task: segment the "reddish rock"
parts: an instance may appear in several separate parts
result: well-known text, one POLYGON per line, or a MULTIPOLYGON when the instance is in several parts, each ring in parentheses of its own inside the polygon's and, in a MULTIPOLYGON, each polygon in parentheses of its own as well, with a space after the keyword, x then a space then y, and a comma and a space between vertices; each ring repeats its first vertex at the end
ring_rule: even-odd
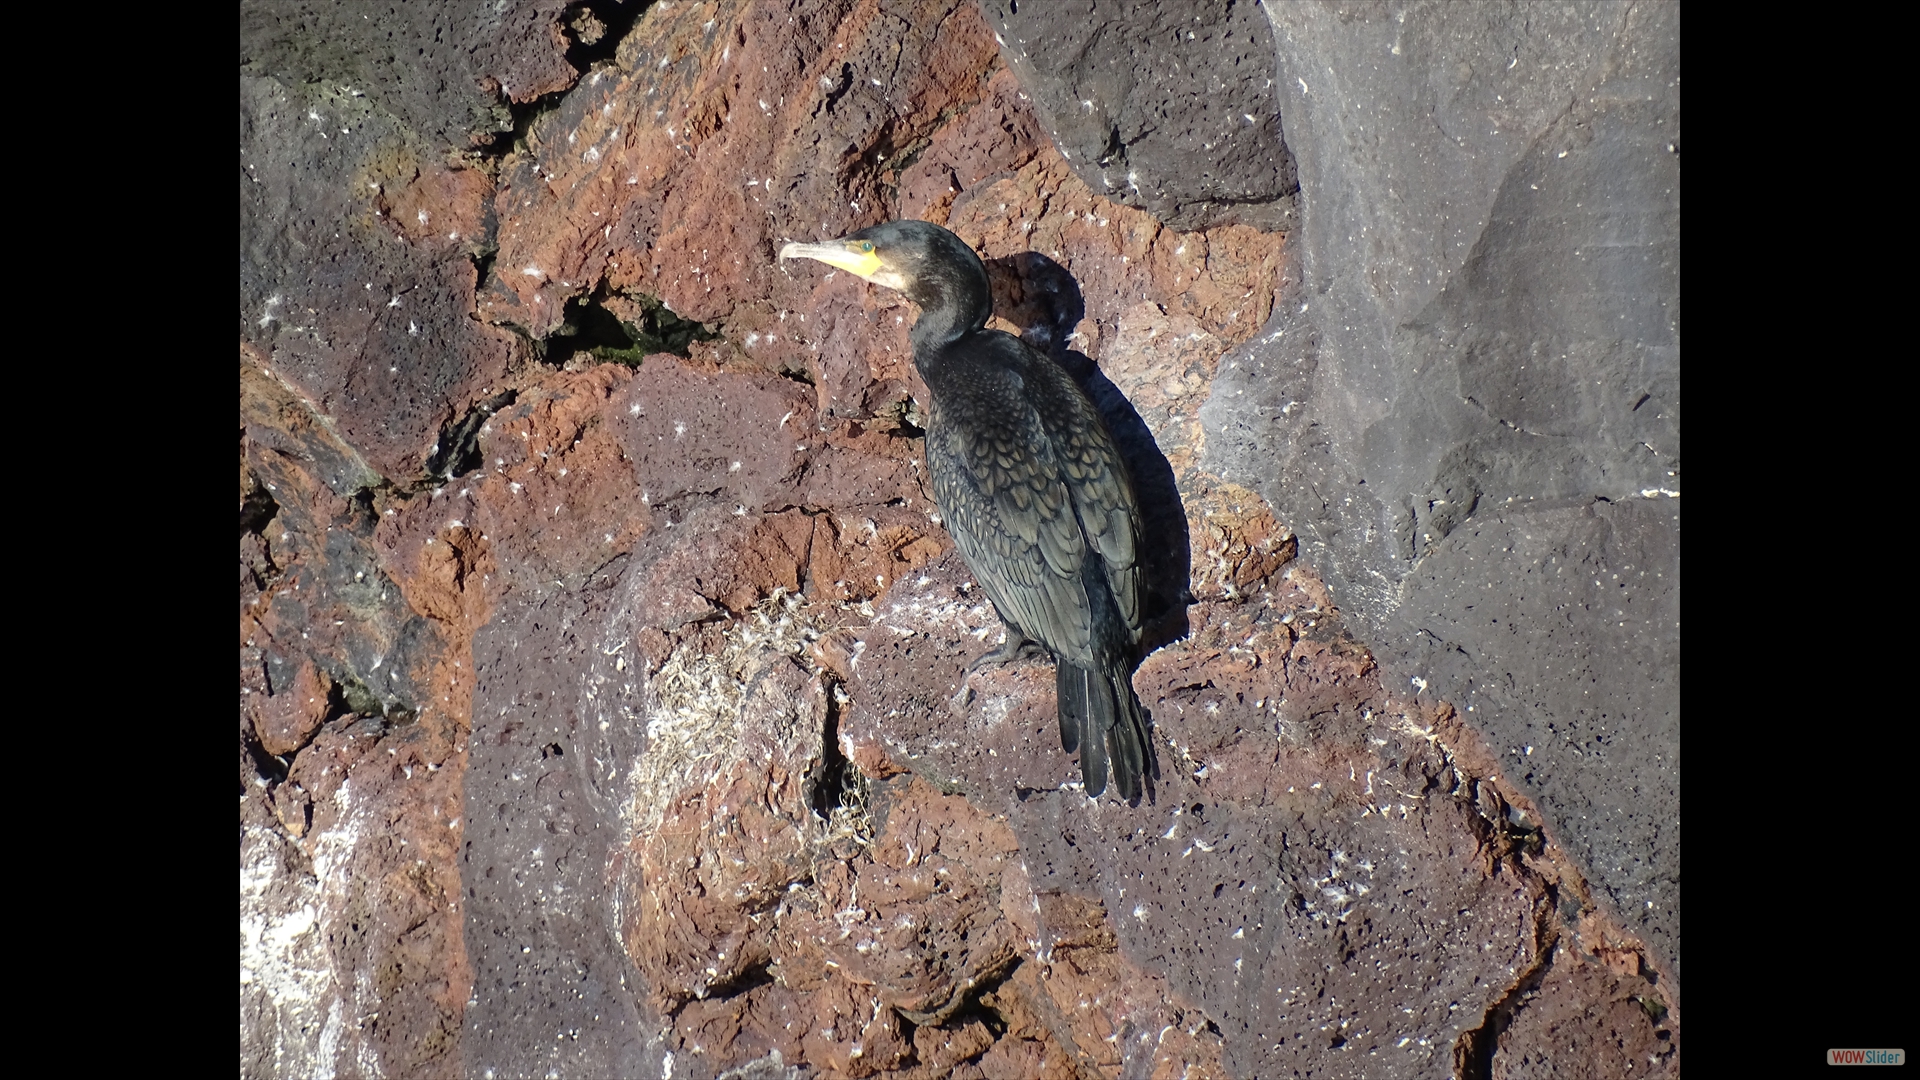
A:
POLYGON ((476 168, 443 166, 429 162, 408 161, 397 164, 383 179, 373 201, 376 215, 384 219, 395 234, 421 250, 462 253, 484 235, 494 187, 485 173, 476 168))
POLYGON ((460 924, 458 854, 465 735, 471 690, 458 640, 466 628, 411 609, 406 588, 387 575, 368 511, 327 486, 354 457, 298 399, 243 362, 243 470, 271 500, 272 518, 254 525, 258 589, 241 612, 243 743, 259 751, 242 773, 242 1031, 276 1033, 247 1069, 261 1075, 295 1074, 315 1068, 432 1073, 458 1067, 462 1013, 470 982, 460 924))
POLYGON ((883 15, 876 0, 816 5, 767 0, 734 0, 728 3, 656 5, 621 47, 618 66, 597 70, 529 135, 530 155, 510 163, 499 199, 501 253, 484 311, 543 336, 559 323, 562 303, 605 277, 609 288, 657 296, 683 317, 724 324, 736 342, 772 330, 763 363, 772 368, 802 352, 779 332, 775 311, 809 311, 799 303, 766 304, 775 237, 848 230, 884 217, 890 166, 912 154, 951 113, 974 105, 995 62, 992 40, 975 6, 953 0, 926 0, 883 15), (758 308, 758 318, 741 319, 742 307, 758 308))
POLYGON ((261 744, 268 753, 276 756, 292 754, 304 745, 325 720, 331 708, 332 683, 313 663, 310 658, 302 657, 298 662, 291 684, 269 689, 267 699, 259 705, 256 726, 261 744))
POLYGON ((1537 986, 1526 993, 1523 1006, 1514 1010, 1510 1024, 1499 1032, 1497 1048, 1491 1058, 1491 1076, 1500 1080, 1525 1077, 1665 1077, 1678 1075, 1678 1034, 1664 999, 1640 976, 1637 953, 1634 969, 1623 975, 1562 950, 1537 986))

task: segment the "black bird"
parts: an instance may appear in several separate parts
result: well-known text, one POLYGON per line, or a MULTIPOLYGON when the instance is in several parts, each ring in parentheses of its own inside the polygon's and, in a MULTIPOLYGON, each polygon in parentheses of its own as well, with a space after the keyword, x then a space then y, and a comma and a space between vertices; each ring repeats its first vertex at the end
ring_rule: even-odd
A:
POLYGON ((923 309, 910 334, 916 366, 931 393, 925 449, 935 497, 963 558, 986 590, 1007 630, 1007 642, 973 663, 1001 662, 1042 647, 1056 662, 1059 727, 1064 751, 1079 752, 1086 793, 1097 798, 1107 787, 1109 764, 1120 796, 1134 803, 1159 775, 1142 708, 1129 680, 1142 633, 1139 508, 1132 480, 1104 421, 1083 388, 1061 366, 1012 335, 983 328, 992 311, 987 271, 975 253, 952 232, 924 221, 895 221, 822 244, 787 243, 779 257, 816 259, 902 293, 923 309))

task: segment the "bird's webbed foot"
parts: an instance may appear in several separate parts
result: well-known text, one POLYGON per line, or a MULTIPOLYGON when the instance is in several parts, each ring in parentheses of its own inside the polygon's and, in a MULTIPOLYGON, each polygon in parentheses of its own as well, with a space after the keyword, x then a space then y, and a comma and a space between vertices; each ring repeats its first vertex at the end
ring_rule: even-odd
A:
POLYGON ((1012 625, 1006 625, 1006 642, 981 655, 969 663, 966 670, 970 673, 986 665, 996 665, 1023 659, 1041 659, 1049 655, 1045 648, 1027 637, 1012 625))

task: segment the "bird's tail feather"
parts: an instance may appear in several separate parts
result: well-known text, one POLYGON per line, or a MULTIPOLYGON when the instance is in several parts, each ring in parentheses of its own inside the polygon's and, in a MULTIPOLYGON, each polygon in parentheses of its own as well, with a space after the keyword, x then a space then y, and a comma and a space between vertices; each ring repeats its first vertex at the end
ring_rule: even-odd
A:
POLYGON ((1084 787, 1089 797, 1096 797, 1106 790, 1108 776, 1108 750, 1106 732, 1111 723, 1113 711, 1110 685, 1095 672, 1069 665, 1061 664, 1056 685, 1066 689, 1060 700, 1059 714, 1064 748, 1069 727, 1073 729, 1080 754, 1084 787))
POLYGON ((1057 712, 1063 751, 1070 754, 1078 752, 1084 721, 1088 714, 1087 688, 1088 672, 1062 662, 1056 665, 1057 712))
POLYGON ((1124 669, 1107 672, 1111 696, 1116 706, 1113 721, 1107 731, 1114 772, 1122 797, 1131 803, 1138 802, 1143 790, 1143 778, 1151 787, 1151 779, 1157 779, 1157 765, 1153 760, 1141 706, 1124 669))
POLYGON ((1064 752, 1079 750, 1085 790, 1090 797, 1098 797, 1107 787, 1109 765, 1121 796, 1129 802, 1137 802, 1144 788, 1149 791, 1160 772, 1149 740, 1143 710, 1124 667, 1098 672, 1060 662, 1057 667, 1058 715, 1064 752))

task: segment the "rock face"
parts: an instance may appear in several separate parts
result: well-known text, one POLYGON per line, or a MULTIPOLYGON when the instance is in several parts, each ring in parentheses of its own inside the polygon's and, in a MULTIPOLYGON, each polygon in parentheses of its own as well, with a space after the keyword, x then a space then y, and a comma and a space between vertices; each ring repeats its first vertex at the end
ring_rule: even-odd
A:
POLYGON ((1023 5, 1015 0, 988 0, 981 6, 997 33, 1004 61, 1033 96, 1035 112, 1053 142, 1088 188, 1120 204, 1145 209, 1170 227, 1188 230, 1230 220, 1272 229, 1292 226, 1296 212, 1297 170, 1282 135, 1274 79, 1272 34, 1257 4, 1243 3, 1213 11, 1141 0, 1057 0, 1023 5))
POLYGON ((1418 55, 1417 75, 1349 62, 1350 86, 1288 97, 1294 65, 1365 53, 1391 13, 1342 20, 1242 3, 1200 16, 1142 3, 1057 19, 1042 5, 955 0, 610 1, 456 7, 252 4, 241 10, 241 1050, 243 1075, 1017 1076, 1662 1074, 1678 1070, 1678 999, 1664 906, 1642 919, 1625 825, 1566 818, 1620 776, 1657 801, 1672 773, 1621 771, 1651 702, 1678 676, 1661 638, 1604 607, 1672 605, 1677 552, 1662 500, 1609 494, 1638 462, 1594 449, 1660 442, 1675 423, 1672 379, 1621 415, 1597 377, 1678 362, 1653 344, 1664 195, 1635 158, 1672 28, 1599 9, 1536 18, 1524 87, 1452 59, 1512 33, 1440 11, 1387 43, 1418 55), (1047 664, 963 671, 1000 629, 940 525, 923 477, 908 302, 838 273, 775 264, 776 247, 905 216, 945 223, 988 261, 997 318, 1079 376, 1113 424, 1142 492, 1160 622, 1134 684, 1152 716, 1163 781, 1142 806, 1086 801, 1058 744, 1047 664), (1465 180, 1414 200, 1361 124, 1414 122, 1440 93, 1474 167, 1487 216, 1468 221, 1465 180), (1391 516, 1422 462, 1433 476, 1404 552, 1352 523, 1391 516), (1518 711, 1600 742, 1505 757, 1518 711), (1476 125, 1492 109, 1511 132, 1498 159, 1476 125), (1453 411, 1431 379, 1455 378, 1475 402, 1453 411), (1605 88, 1573 101, 1552 79, 1605 88))
POLYGON ((1460 706, 1503 757, 1503 769, 1531 793, 1619 917, 1679 974, 1679 12, 1676 6, 1565 5, 1543 8, 1352 9, 1270 3, 1287 139, 1298 156, 1304 213, 1297 241, 1299 276, 1258 342, 1234 358, 1203 414, 1218 468, 1282 506, 1341 603, 1397 683, 1460 706))

